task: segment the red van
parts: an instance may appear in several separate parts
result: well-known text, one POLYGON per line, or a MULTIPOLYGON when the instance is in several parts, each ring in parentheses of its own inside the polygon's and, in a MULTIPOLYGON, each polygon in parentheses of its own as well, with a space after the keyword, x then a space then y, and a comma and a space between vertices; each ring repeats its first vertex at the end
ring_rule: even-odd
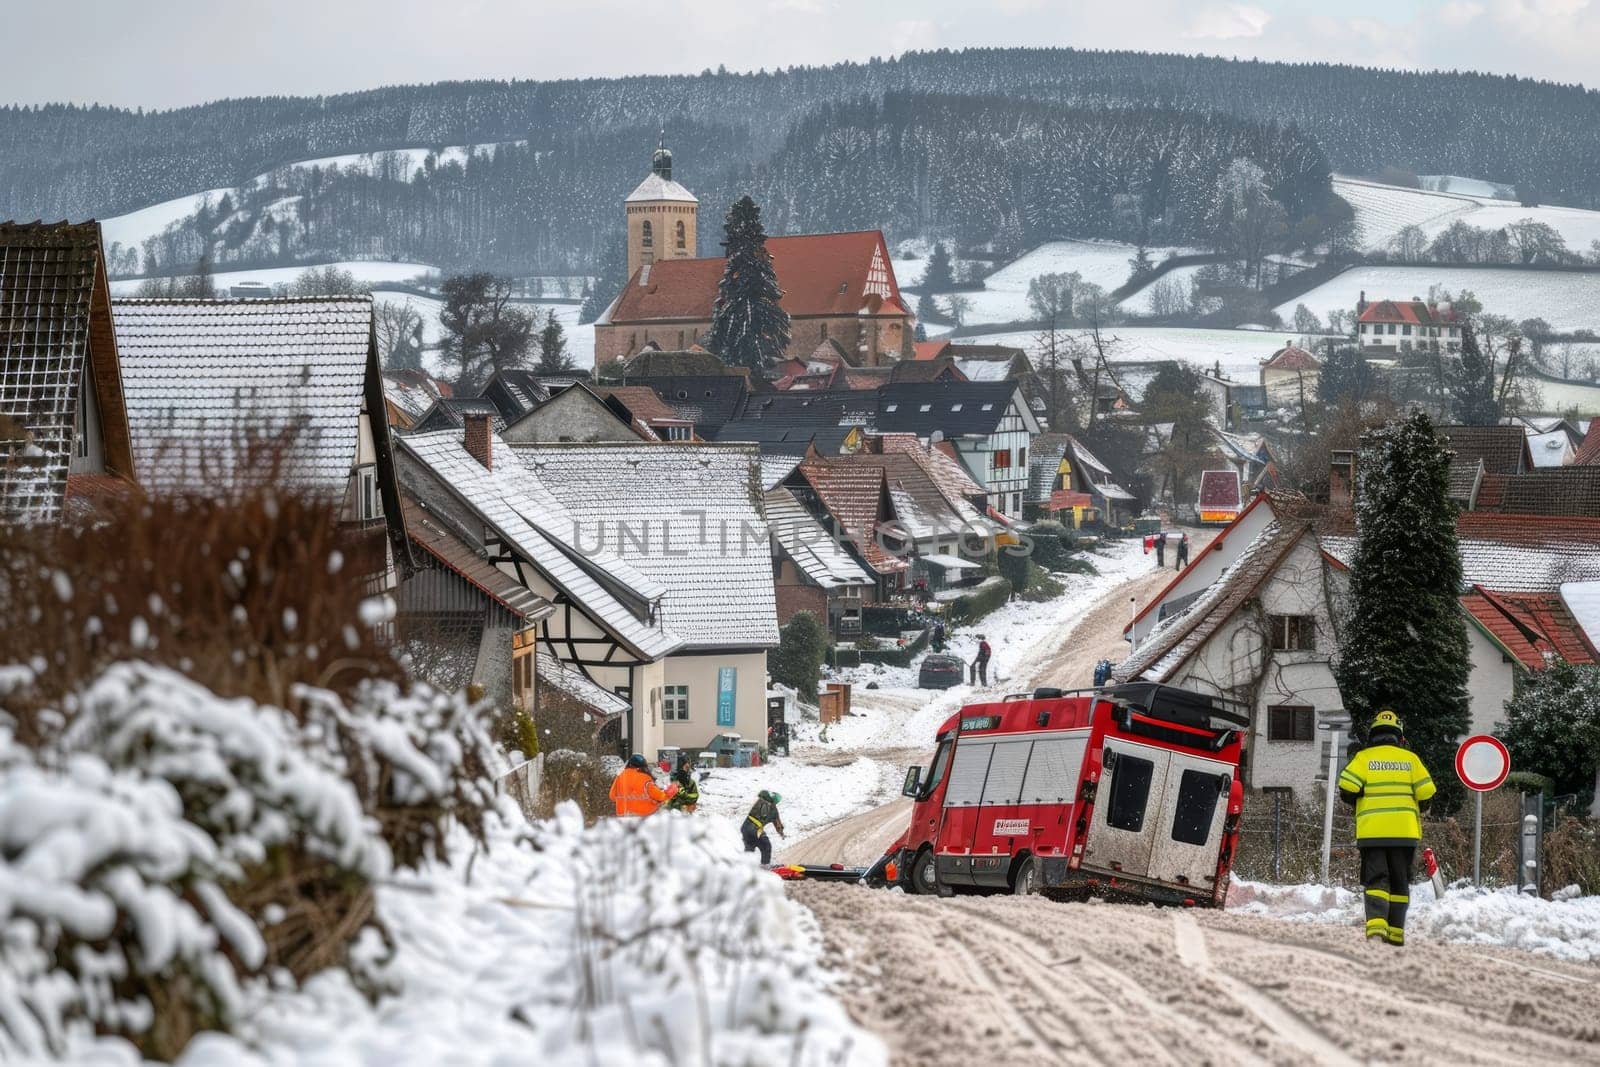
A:
POLYGON ((1242 733, 1250 721, 1242 704, 1155 683, 1138 682, 1073 693, 1044 689, 998 702, 969 705, 943 723, 930 769, 910 767, 902 792, 914 800, 909 828, 871 872, 916 893, 993 892, 1131 896, 1169 904, 1221 906, 1237 844, 1243 790, 1239 778, 1242 733))

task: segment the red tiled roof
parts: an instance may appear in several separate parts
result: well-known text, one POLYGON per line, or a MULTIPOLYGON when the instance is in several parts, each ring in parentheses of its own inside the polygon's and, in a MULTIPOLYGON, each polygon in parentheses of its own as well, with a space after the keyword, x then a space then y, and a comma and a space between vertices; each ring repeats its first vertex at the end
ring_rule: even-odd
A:
POLYGON ((647 386, 602 387, 597 391, 604 397, 615 397, 637 419, 647 422, 662 421, 676 423, 686 422, 676 410, 662 400, 655 390, 647 386))
POLYGON ((1053 490, 1046 506, 1051 510, 1062 510, 1075 507, 1092 507, 1092 499, 1088 493, 1065 490, 1053 490))
POLYGON ((864 560, 875 571, 886 574, 907 569, 907 563, 885 551, 876 540, 885 485, 885 471, 878 466, 821 460, 808 460, 796 468, 816 493, 825 508, 854 541, 864 560))
POLYGON ((1520 427, 1501 425, 1479 426, 1443 425, 1438 428, 1439 433, 1447 439, 1447 446, 1453 453, 1452 466, 1470 466, 1483 459, 1486 472, 1494 474, 1517 474, 1534 469, 1526 435, 1520 427))
POLYGON ((1550 656, 1557 656, 1571 663, 1586 664, 1597 662, 1596 654, 1562 603, 1558 593, 1505 593, 1492 591, 1479 585, 1461 597, 1462 606, 1525 666, 1531 669, 1544 669, 1550 656))
POLYGON ((1371 303, 1364 309, 1357 320, 1361 323, 1403 323, 1425 325, 1434 325, 1457 322, 1461 317, 1453 308, 1444 313, 1420 300, 1404 301, 1382 300, 1371 303))
POLYGON ((1232 470, 1220 471, 1202 471, 1199 499, 1199 505, 1202 510, 1218 510, 1237 509, 1241 507, 1240 490, 1240 481, 1237 473, 1232 470))
POLYGON ((1591 420, 1587 433, 1577 450, 1573 461, 1574 465, 1600 465, 1600 417, 1591 420))
MULTIPOLYGON (((769 237, 766 244, 783 294, 781 304, 791 316, 830 316, 867 314, 906 315, 881 230, 844 233, 769 237), (876 253, 881 259, 890 293, 886 300, 867 292, 868 274, 876 253)), ((647 266, 631 277, 610 316, 611 324, 677 319, 704 321, 710 319, 724 269, 724 258, 667 259, 647 266), (647 284, 640 285, 642 272, 649 270, 647 284)))
POLYGON ((947 339, 913 342, 913 359, 918 360, 929 360, 937 358, 948 348, 951 342, 947 339))
POLYGON ((1321 364, 1312 354, 1287 342, 1285 347, 1274 353, 1272 357, 1263 364, 1263 369, 1276 369, 1292 371, 1307 371, 1320 369, 1321 364))

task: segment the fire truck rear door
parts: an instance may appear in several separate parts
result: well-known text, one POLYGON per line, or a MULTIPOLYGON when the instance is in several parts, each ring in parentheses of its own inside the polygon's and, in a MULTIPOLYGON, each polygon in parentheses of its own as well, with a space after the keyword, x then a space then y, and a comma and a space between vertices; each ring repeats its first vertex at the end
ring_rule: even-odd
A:
POLYGON ((1193 886, 1209 894, 1214 887, 1232 770, 1228 764, 1183 753, 1172 753, 1168 767, 1165 801, 1158 813, 1154 808, 1151 813, 1159 824, 1149 871, 1150 876, 1163 882, 1193 886))
POLYGON ((1171 753, 1167 750, 1107 737, 1102 757, 1106 770, 1102 777, 1084 855, 1084 863, 1098 869, 1147 877, 1164 806, 1171 753))

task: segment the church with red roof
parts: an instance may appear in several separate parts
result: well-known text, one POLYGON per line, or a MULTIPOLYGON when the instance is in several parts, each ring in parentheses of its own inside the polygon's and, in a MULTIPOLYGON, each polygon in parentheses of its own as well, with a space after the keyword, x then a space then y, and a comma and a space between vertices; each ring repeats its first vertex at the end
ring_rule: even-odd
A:
MULTIPOLYGON (((884 366, 911 357, 914 319, 897 286, 891 259, 881 230, 769 237, 767 244, 792 329, 787 357, 803 360, 824 342, 833 341, 856 367, 884 366)), ((725 261, 722 257, 694 258, 651 256, 652 248, 630 265, 630 276, 621 294, 595 323, 595 364, 632 356, 651 343, 665 350, 683 350, 708 333, 725 261)), ((642 207, 637 192, 626 207, 633 230, 642 207)), ((662 235, 651 232, 652 245, 662 245, 662 235)), ((661 201, 661 210, 682 206, 661 201)))

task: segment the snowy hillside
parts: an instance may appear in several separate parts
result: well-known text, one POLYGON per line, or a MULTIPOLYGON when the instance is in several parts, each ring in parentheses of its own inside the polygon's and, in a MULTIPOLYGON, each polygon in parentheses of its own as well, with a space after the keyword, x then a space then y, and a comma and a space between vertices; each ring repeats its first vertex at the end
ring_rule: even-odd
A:
POLYGON ((1477 192, 1494 188, 1488 183, 1450 177, 1448 191, 1409 188, 1338 176, 1332 179, 1333 191, 1355 209, 1362 247, 1370 251, 1387 251, 1394 237, 1406 226, 1417 225, 1430 239, 1458 220, 1482 229, 1495 229, 1528 218, 1548 224, 1561 234, 1572 252, 1582 254, 1588 250, 1592 241, 1600 240, 1600 212, 1553 206, 1525 207, 1513 200, 1500 199, 1477 192))
POLYGON ((1331 309, 1353 311, 1363 290, 1369 300, 1426 298, 1432 285, 1456 293, 1469 289, 1483 303, 1484 310, 1520 321, 1535 317, 1544 319, 1558 332, 1600 328, 1600 271, 1537 271, 1389 265, 1356 267, 1342 273, 1305 294, 1278 305, 1274 310, 1286 320, 1292 318, 1296 306, 1302 303, 1323 319, 1331 309))
POLYGON ((116 243, 126 249, 139 249, 145 240, 158 235, 169 226, 190 217, 205 203, 216 204, 222 196, 243 188, 261 188, 276 174, 285 171, 335 168, 346 173, 381 175, 404 181, 411 181, 418 170, 428 166, 442 167, 452 164, 463 165, 474 155, 492 156, 500 144, 492 143, 479 145, 459 145, 436 148, 412 147, 363 153, 352 153, 299 160, 257 175, 238 186, 214 188, 166 200, 150 206, 101 220, 103 238, 108 247, 116 243))
MULTIPOLYGON (((1146 363, 1154 361, 1176 361, 1210 373, 1220 365, 1223 374, 1238 382, 1257 384, 1259 365, 1282 347, 1293 335, 1282 331, 1147 327, 1112 327, 1103 332, 1109 344, 1108 359, 1114 363, 1146 363)), ((1032 352, 1036 349, 1036 334, 1022 331, 964 336, 958 339, 964 343, 1011 345, 1032 352)))
MULTIPOLYGON (((1127 282, 1133 272, 1131 262, 1136 252, 1135 245, 1111 240, 1064 240, 1043 244, 990 274, 984 280, 984 291, 960 294, 971 302, 966 320, 968 324, 1001 323, 1027 321, 1036 317, 1027 302, 1028 284, 1037 276, 1054 273, 1078 273, 1085 281, 1099 286, 1108 292, 1127 282)), ((1171 254, 1189 254, 1196 250, 1188 248, 1157 247, 1148 249, 1152 262, 1157 263, 1171 254)))

